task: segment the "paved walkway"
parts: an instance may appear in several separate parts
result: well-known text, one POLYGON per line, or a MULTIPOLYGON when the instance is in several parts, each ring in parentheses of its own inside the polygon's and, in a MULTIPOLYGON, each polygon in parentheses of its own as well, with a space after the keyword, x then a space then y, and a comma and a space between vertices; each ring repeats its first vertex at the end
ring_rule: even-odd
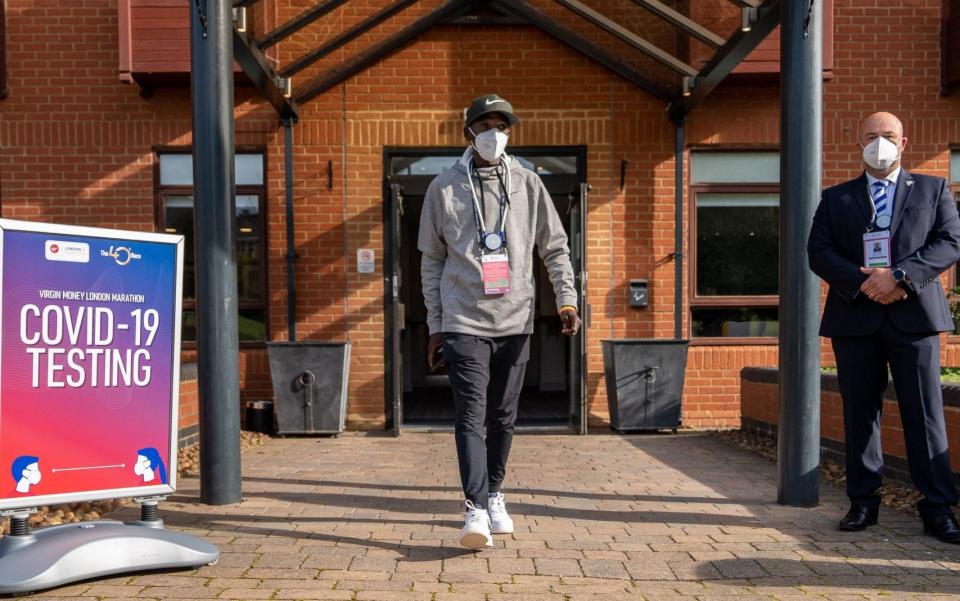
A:
MULTIPOLYGON (((221 548, 220 563, 194 570, 126 576, 62 587, 37 598, 326 599, 439 601, 640 600, 960 599, 960 549, 921 535, 919 522, 909 515, 882 508, 880 526, 855 535, 834 530, 846 500, 833 485, 824 485, 821 507, 811 509, 784 508, 776 504, 776 467, 764 459, 727 446, 708 435, 589 436, 523 435, 516 438, 505 491, 517 532, 496 537, 496 548, 475 553, 457 547, 462 510, 452 434, 406 434, 400 438, 348 434, 337 438, 275 439, 243 453, 244 501, 234 506, 210 507, 197 504, 197 479, 182 479, 177 497, 160 507, 169 527, 201 535, 221 548)), ((131 519, 135 511, 126 509, 110 517, 131 519)))

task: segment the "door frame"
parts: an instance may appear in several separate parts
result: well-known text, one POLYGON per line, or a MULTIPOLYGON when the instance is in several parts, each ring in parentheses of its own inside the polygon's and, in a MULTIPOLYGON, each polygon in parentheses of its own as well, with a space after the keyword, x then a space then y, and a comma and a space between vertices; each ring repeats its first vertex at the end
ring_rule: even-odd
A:
MULTIPOLYGON (((400 216, 393 213, 402 211, 402 206, 394 208, 397 185, 401 195, 422 196, 436 175, 392 175, 391 170, 391 159, 395 157, 462 156, 463 147, 419 147, 385 146, 383 150, 383 217, 385 346, 385 412, 387 428, 398 435, 403 431, 402 408, 403 385, 402 378, 402 351, 400 341, 403 328, 403 308, 399 298, 399 284, 401 275, 398 271, 400 216)), ((524 156, 571 156, 576 158, 576 174, 540 175, 553 200, 562 207, 566 198, 568 214, 572 204, 582 202, 587 179, 587 146, 583 145, 568 146, 512 146, 508 149, 511 155, 524 156)), ((589 325, 589 307, 585 304, 580 309, 583 322, 580 332, 574 339, 571 352, 581 351, 579 362, 572 357, 570 362, 581 365, 579 378, 572 374, 570 378, 579 380, 579 385, 570 386, 571 404, 575 401, 580 405, 580 415, 571 414, 569 428, 580 434, 586 434, 587 365, 585 348, 586 330, 589 325)), ((582 264, 575 278, 579 300, 586 299, 586 260, 587 236, 585 230, 580 237, 580 255, 582 264)), ((568 215, 561 211, 561 218, 566 222, 568 215)), ((570 238, 571 256, 575 241, 570 238)))

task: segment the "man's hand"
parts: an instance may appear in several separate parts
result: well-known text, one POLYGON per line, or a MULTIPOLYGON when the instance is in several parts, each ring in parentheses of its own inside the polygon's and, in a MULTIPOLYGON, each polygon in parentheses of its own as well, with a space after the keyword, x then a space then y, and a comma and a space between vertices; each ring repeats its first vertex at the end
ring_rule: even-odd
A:
MULTIPOLYGON (((861 285, 860 291, 872 300, 879 302, 888 298, 899 288, 891 273, 890 268, 869 268, 861 267, 860 271, 870 277, 861 285)), ((893 300, 901 300, 897 298, 893 300)))
POLYGON ((430 335, 427 347, 427 360, 430 371, 433 371, 437 368, 443 365, 446 362, 442 359, 436 367, 434 364, 434 359, 437 353, 437 349, 441 346, 442 338, 440 333, 430 335))
POLYGON ((876 302, 885 305, 904 300, 908 297, 907 292, 898 286, 887 296, 876 299, 876 302))
POLYGON ((560 317, 563 324, 562 333, 569 336, 575 336, 579 329, 581 324, 581 320, 575 309, 569 308, 565 308, 560 311, 560 317))

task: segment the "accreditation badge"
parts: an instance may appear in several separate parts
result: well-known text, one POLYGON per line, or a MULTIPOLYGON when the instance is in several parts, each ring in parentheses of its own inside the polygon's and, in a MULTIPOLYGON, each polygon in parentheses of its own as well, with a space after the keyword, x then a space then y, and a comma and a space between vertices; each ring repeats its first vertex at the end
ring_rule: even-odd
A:
POLYGON ((485 255, 481 256, 483 282, 485 295, 502 295, 510 292, 510 279, 509 258, 507 254, 502 253, 485 255))
POLYGON ((891 238, 889 230, 879 230, 881 231, 868 232, 863 235, 864 251, 864 266, 868 268, 885 267, 891 267, 891 238))

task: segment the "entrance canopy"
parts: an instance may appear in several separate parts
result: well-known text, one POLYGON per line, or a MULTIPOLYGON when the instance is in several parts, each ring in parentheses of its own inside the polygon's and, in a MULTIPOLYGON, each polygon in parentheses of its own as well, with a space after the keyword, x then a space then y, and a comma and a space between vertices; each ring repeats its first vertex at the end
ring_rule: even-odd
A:
POLYGON ((672 120, 681 120, 742 62, 779 23, 781 0, 699 0, 692 2, 645 0, 607 4, 607 14, 576 0, 396 0, 349 23, 331 14, 335 9, 350 5, 349 0, 322 0, 267 33, 254 36, 246 31, 248 8, 252 14, 260 0, 234 0, 237 27, 234 32, 234 56, 256 87, 284 119, 298 120, 299 106, 391 55, 437 25, 532 25, 666 103, 672 120), (274 45, 282 50, 286 44, 296 59, 280 64, 266 56, 274 45), (346 59, 330 64, 327 57, 344 48, 346 59))

